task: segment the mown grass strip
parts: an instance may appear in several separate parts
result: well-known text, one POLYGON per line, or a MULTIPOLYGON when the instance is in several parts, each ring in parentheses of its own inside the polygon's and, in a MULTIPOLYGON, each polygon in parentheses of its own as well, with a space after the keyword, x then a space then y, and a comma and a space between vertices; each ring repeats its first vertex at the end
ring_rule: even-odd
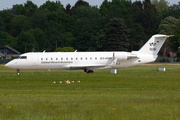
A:
POLYGON ((98 120, 103 119, 107 120, 112 119, 130 119, 134 120, 141 119, 180 119, 180 87, 180 66, 161 64, 162 65, 144 66, 140 66, 118 69, 118 74, 111 74, 109 70, 98 70, 91 74, 84 73, 83 71, 51 70, 50 72, 47 70, 21 70, 21 75, 16 77, 16 70, 6 68, 0 64, 0 120, 18 120, 22 119, 31 120, 53 120, 51 119, 57 120, 61 119, 70 120, 98 120), (158 67, 166 67, 166 72, 158 72, 158 67), (65 84, 65 80, 75 81, 75 84, 65 84), (58 84, 59 80, 63 82, 62 84, 58 84), (56 80, 56 84, 52 83, 56 80), (82 81, 79 83, 76 81, 82 81))

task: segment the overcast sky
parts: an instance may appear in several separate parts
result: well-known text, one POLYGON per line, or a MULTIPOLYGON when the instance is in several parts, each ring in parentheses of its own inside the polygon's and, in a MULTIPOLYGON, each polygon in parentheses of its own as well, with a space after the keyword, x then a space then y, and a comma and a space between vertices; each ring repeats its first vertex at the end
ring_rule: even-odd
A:
MULTIPOLYGON (((27 0, 0 0, 0 10, 6 9, 9 8, 9 9, 13 7, 11 6, 17 4, 22 4, 26 3, 27 0)), ((87 2, 92 6, 100 6, 104 0, 83 0, 87 2)), ((60 0, 60 1, 64 6, 64 7, 69 3, 72 5, 70 6, 74 6, 74 4, 78 1, 76 0, 60 0)), ((30 0, 39 7, 41 5, 47 1, 48 0, 30 0)), ((166 0, 167 1, 171 4, 170 5, 174 4, 178 4, 178 1, 180 1, 180 0, 166 0)), ((136 1, 136 0, 132 0, 132 2, 136 1)), ((49 0, 52 1, 57 1, 55 0, 49 0)), ((137 0, 138 1, 140 0, 137 0)), ((141 0, 142 1, 144 0, 141 0)))

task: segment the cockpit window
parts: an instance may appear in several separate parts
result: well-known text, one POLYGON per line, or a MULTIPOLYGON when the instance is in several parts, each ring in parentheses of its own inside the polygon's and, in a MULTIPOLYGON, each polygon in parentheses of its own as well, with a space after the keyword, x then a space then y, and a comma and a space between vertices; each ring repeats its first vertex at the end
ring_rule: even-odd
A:
POLYGON ((16 59, 27 59, 27 56, 17 56, 19 57, 15 58, 16 59))
POLYGON ((14 59, 20 59, 22 57, 20 56, 19 56, 14 59))
POLYGON ((27 56, 21 56, 20 60, 21 59, 27 59, 27 56))

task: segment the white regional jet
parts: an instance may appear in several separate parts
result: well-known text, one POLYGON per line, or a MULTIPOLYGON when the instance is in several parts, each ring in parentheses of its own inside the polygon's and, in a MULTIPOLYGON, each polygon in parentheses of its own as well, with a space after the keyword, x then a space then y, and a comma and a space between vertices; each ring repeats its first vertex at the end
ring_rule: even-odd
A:
POLYGON ((17 73, 19 76, 19 69, 57 69, 78 70, 83 70, 88 73, 93 73, 93 70, 98 69, 112 69, 128 67, 138 65, 155 61, 158 56, 158 53, 166 39, 171 36, 158 34, 157 35, 153 35, 147 42, 139 51, 125 52, 116 51, 112 52, 60 52, 35 52, 25 53, 21 55, 17 58, 7 63, 5 66, 10 68, 17 69, 17 73))

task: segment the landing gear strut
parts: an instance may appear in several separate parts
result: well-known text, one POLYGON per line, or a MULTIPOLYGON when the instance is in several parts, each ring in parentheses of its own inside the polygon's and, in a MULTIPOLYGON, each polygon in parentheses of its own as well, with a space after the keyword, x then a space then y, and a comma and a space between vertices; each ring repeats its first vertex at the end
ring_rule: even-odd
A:
POLYGON ((93 70, 89 70, 85 69, 84 72, 89 73, 94 73, 94 71, 93 70))
POLYGON ((17 71, 17 75, 20 75, 20 72, 18 68, 17 71))

